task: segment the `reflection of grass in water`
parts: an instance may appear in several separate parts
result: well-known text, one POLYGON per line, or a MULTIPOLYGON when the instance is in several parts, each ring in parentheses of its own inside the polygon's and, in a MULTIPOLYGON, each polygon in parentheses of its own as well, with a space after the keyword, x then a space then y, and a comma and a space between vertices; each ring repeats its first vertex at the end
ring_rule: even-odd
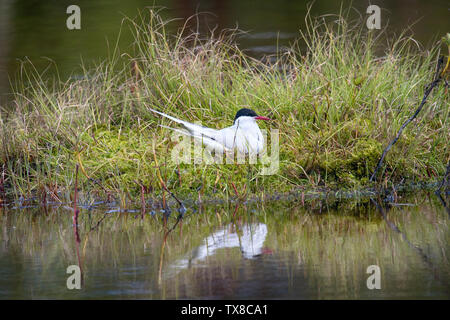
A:
MULTIPOLYGON (((429 268, 420 256, 405 243, 397 233, 392 232, 372 206, 367 213, 366 208, 355 208, 347 213, 348 206, 340 206, 338 216, 334 210, 318 214, 299 208, 276 215, 277 210, 266 208, 269 212, 264 222, 268 224, 269 234, 265 245, 271 249, 281 265, 286 268, 291 294, 295 296, 295 284, 294 273, 303 272, 310 287, 317 290, 311 298, 322 298, 401 297, 425 296, 425 292, 432 294, 434 289, 425 284, 433 279, 432 270, 425 270, 426 279, 417 278, 416 271, 429 268), (366 286, 366 281, 369 276, 365 271, 369 265, 379 265, 382 273, 381 291, 369 291, 366 286)), ((429 205, 424 205, 419 208, 393 208, 389 215, 390 219, 408 234, 414 234, 410 241, 422 247, 440 273, 441 282, 448 282, 449 260, 445 257, 449 238, 448 225, 445 214, 429 205), (433 223, 423 218, 424 213, 433 219, 433 223)), ((173 286, 169 283, 173 290, 172 294, 182 297, 202 296, 205 290, 209 289, 208 285, 225 295, 232 297, 233 287, 240 287, 235 282, 253 276, 244 274, 238 275, 237 271, 244 263, 238 258, 238 263, 230 261, 230 257, 225 254, 213 257, 213 268, 188 270, 178 276, 178 282, 173 286), (178 292, 181 282, 184 289, 183 293, 178 292)), ((248 269, 258 273, 257 269, 248 269)))
MULTIPOLYGON (((306 208, 293 203, 277 203, 266 206, 241 207, 237 213, 237 223, 261 222, 266 224, 269 232, 264 245, 273 251, 272 255, 260 257, 263 261, 276 260, 289 280, 287 293, 295 296, 300 273, 310 288, 314 288, 311 298, 324 298, 331 297, 346 298, 371 297, 416 288, 419 293, 428 292, 427 281, 432 279, 432 275, 418 282, 414 272, 427 268, 418 254, 406 244, 397 233, 392 232, 374 208, 365 202, 359 204, 347 203, 324 205, 307 204, 306 208), (366 290, 366 268, 373 264, 380 265, 382 273, 382 290, 377 292, 366 290)), ((143 220, 134 218, 134 214, 109 214, 98 227, 87 235, 90 219, 93 226, 104 214, 93 210, 90 217, 83 209, 80 216, 81 250, 86 278, 86 289, 92 288, 99 281, 137 281, 148 289, 157 289, 156 293, 144 295, 149 298, 166 297, 202 297, 207 292, 221 296, 232 296, 245 280, 257 275, 259 271, 252 260, 242 260, 238 248, 218 250, 215 255, 203 261, 200 266, 181 271, 165 279, 158 288, 157 280, 160 253, 164 231, 161 222, 148 216, 143 220)), ((0 220, 4 252, 13 252, 23 268, 34 270, 38 278, 51 279, 59 272, 64 285, 65 267, 76 263, 75 244, 69 211, 41 212, 26 211, 1 213, 0 220)), ((442 279, 448 280, 449 262, 447 256, 449 239, 448 220, 436 201, 431 201, 416 207, 401 207, 392 209, 387 216, 406 234, 410 242, 422 248, 439 272, 442 279)), ((196 248, 208 236, 219 228, 232 222, 231 217, 234 207, 229 208, 213 207, 205 208, 202 214, 191 214, 183 223, 181 233, 178 227, 168 236, 163 263, 165 268, 196 248), (221 213, 221 222, 216 214, 221 213), (228 212, 228 218, 223 212, 228 212)), ((43 283, 39 290, 35 289, 35 294, 46 293, 46 287, 43 283)))
MULTIPOLYGON (((367 277, 366 268, 370 265, 379 265, 382 272, 382 288, 394 294, 396 290, 401 290, 411 286, 411 281, 415 281, 411 271, 415 269, 428 268, 421 257, 404 242, 397 233, 393 232, 373 209, 370 214, 362 217, 348 215, 338 216, 332 214, 314 215, 305 215, 298 219, 298 223, 290 223, 278 225, 278 232, 270 234, 275 238, 279 248, 289 254, 297 251, 300 264, 304 265, 308 274, 316 276, 309 277, 312 287, 324 287, 324 292, 317 297, 341 297, 356 298, 362 294, 368 297, 377 296, 378 292, 369 292, 365 286, 367 277), (395 275, 395 282, 389 282, 388 274, 395 275)), ((440 272, 445 272, 442 276, 448 282, 449 276, 448 272, 449 262, 445 255, 449 238, 448 227, 448 221, 442 209, 440 212, 427 205, 423 205, 419 208, 394 208, 389 214, 389 218, 402 230, 409 236, 409 240, 423 248, 440 272), (433 217, 434 222, 424 219, 424 214, 433 217)), ((415 284, 425 290, 427 286, 422 283, 415 284)), ((433 273, 429 271, 430 278, 433 273)), ((383 294, 383 290, 378 293, 383 294)))

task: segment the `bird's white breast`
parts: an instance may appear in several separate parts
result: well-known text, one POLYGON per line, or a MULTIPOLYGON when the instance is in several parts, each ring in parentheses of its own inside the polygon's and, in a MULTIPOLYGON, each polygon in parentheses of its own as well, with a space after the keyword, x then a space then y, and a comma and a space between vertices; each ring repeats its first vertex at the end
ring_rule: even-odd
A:
POLYGON ((237 149, 239 152, 247 154, 248 153, 258 153, 262 152, 264 145, 264 139, 261 131, 255 120, 252 118, 247 119, 238 119, 234 125, 230 127, 220 130, 221 139, 226 148, 233 149, 237 149))

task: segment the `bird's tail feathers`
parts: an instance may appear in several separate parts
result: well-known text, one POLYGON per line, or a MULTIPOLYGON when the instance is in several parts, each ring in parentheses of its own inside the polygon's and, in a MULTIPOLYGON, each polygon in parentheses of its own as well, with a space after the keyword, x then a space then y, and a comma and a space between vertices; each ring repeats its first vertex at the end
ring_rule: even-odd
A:
POLYGON ((231 150, 220 143, 211 138, 204 135, 193 132, 186 130, 171 127, 163 125, 159 125, 159 126, 182 134, 193 138, 203 142, 203 143, 207 148, 216 150, 222 152, 230 152, 231 150))
POLYGON ((162 116, 182 125, 187 129, 190 131, 192 131, 192 135, 195 136, 196 134, 200 134, 211 137, 213 136, 216 130, 209 128, 196 124, 181 120, 172 116, 166 114, 162 112, 155 110, 151 108, 147 108, 151 111, 162 116))
POLYGON ((169 119, 178 123, 184 124, 186 122, 182 120, 181 120, 164 113, 151 108, 148 108, 149 110, 153 112, 169 119))
POLYGON ((181 134, 189 136, 193 136, 191 132, 187 130, 180 129, 167 126, 163 125, 160 124, 159 126, 164 128, 169 129, 175 132, 181 133, 181 134))

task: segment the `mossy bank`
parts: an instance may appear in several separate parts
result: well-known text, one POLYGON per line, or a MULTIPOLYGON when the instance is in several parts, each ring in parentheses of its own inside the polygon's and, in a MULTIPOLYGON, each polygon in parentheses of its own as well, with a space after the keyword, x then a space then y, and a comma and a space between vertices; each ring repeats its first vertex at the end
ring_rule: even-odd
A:
MULTIPOLYGON (((414 111, 421 99, 425 85, 432 80, 440 50, 439 44, 429 50, 422 48, 410 38, 401 36, 392 41, 381 41, 380 30, 367 31, 363 22, 352 24, 341 17, 309 19, 308 28, 299 32, 298 41, 289 48, 283 48, 269 63, 246 56, 235 44, 233 34, 225 33, 206 38, 195 35, 187 36, 184 29, 177 35, 167 35, 165 22, 154 11, 150 10, 133 19, 127 20, 135 35, 133 54, 124 54, 114 47, 109 59, 94 67, 85 67, 85 76, 70 80, 48 79, 36 72, 31 64, 25 63, 20 78, 14 86, 15 94, 11 105, 3 106, 0 121, 2 187, 6 198, 37 195, 55 198, 70 198, 74 185, 76 164, 80 167, 78 183, 81 193, 96 198, 139 199, 139 194, 161 196, 162 184, 181 197, 215 196, 220 197, 290 191, 297 188, 361 188, 369 185, 369 178, 383 150, 403 123, 414 111), (176 144, 170 131, 158 125, 169 123, 147 110, 157 109, 191 122, 201 122, 204 126, 221 127, 230 125, 236 111, 249 106, 259 114, 270 116, 274 120, 261 126, 263 130, 279 130, 279 170, 272 175, 258 175, 262 165, 176 164, 171 158, 171 150, 176 144)), ((399 141, 388 154, 378 181, 433 181, 443 175, 449 159, 449 105, 447 89, 441 84, 431 94, 424 109, 416 120, 407 127, 399 141)))

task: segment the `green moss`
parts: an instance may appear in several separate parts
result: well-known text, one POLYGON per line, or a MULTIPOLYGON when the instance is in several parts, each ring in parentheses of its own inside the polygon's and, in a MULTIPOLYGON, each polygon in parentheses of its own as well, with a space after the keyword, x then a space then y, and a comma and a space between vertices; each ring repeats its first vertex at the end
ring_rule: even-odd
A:
POLYGON ((344 150, 340 149, 329 153, 323 154, 319 156, 318 166, 324 171, 337 177, 338 181, 348 185, 354 185, 357 181, 369 176, 370 172, 376 165, 381 155, 382 149, 382 144, 373 139, 365 138, 354 141, 354 144, 344 150))

